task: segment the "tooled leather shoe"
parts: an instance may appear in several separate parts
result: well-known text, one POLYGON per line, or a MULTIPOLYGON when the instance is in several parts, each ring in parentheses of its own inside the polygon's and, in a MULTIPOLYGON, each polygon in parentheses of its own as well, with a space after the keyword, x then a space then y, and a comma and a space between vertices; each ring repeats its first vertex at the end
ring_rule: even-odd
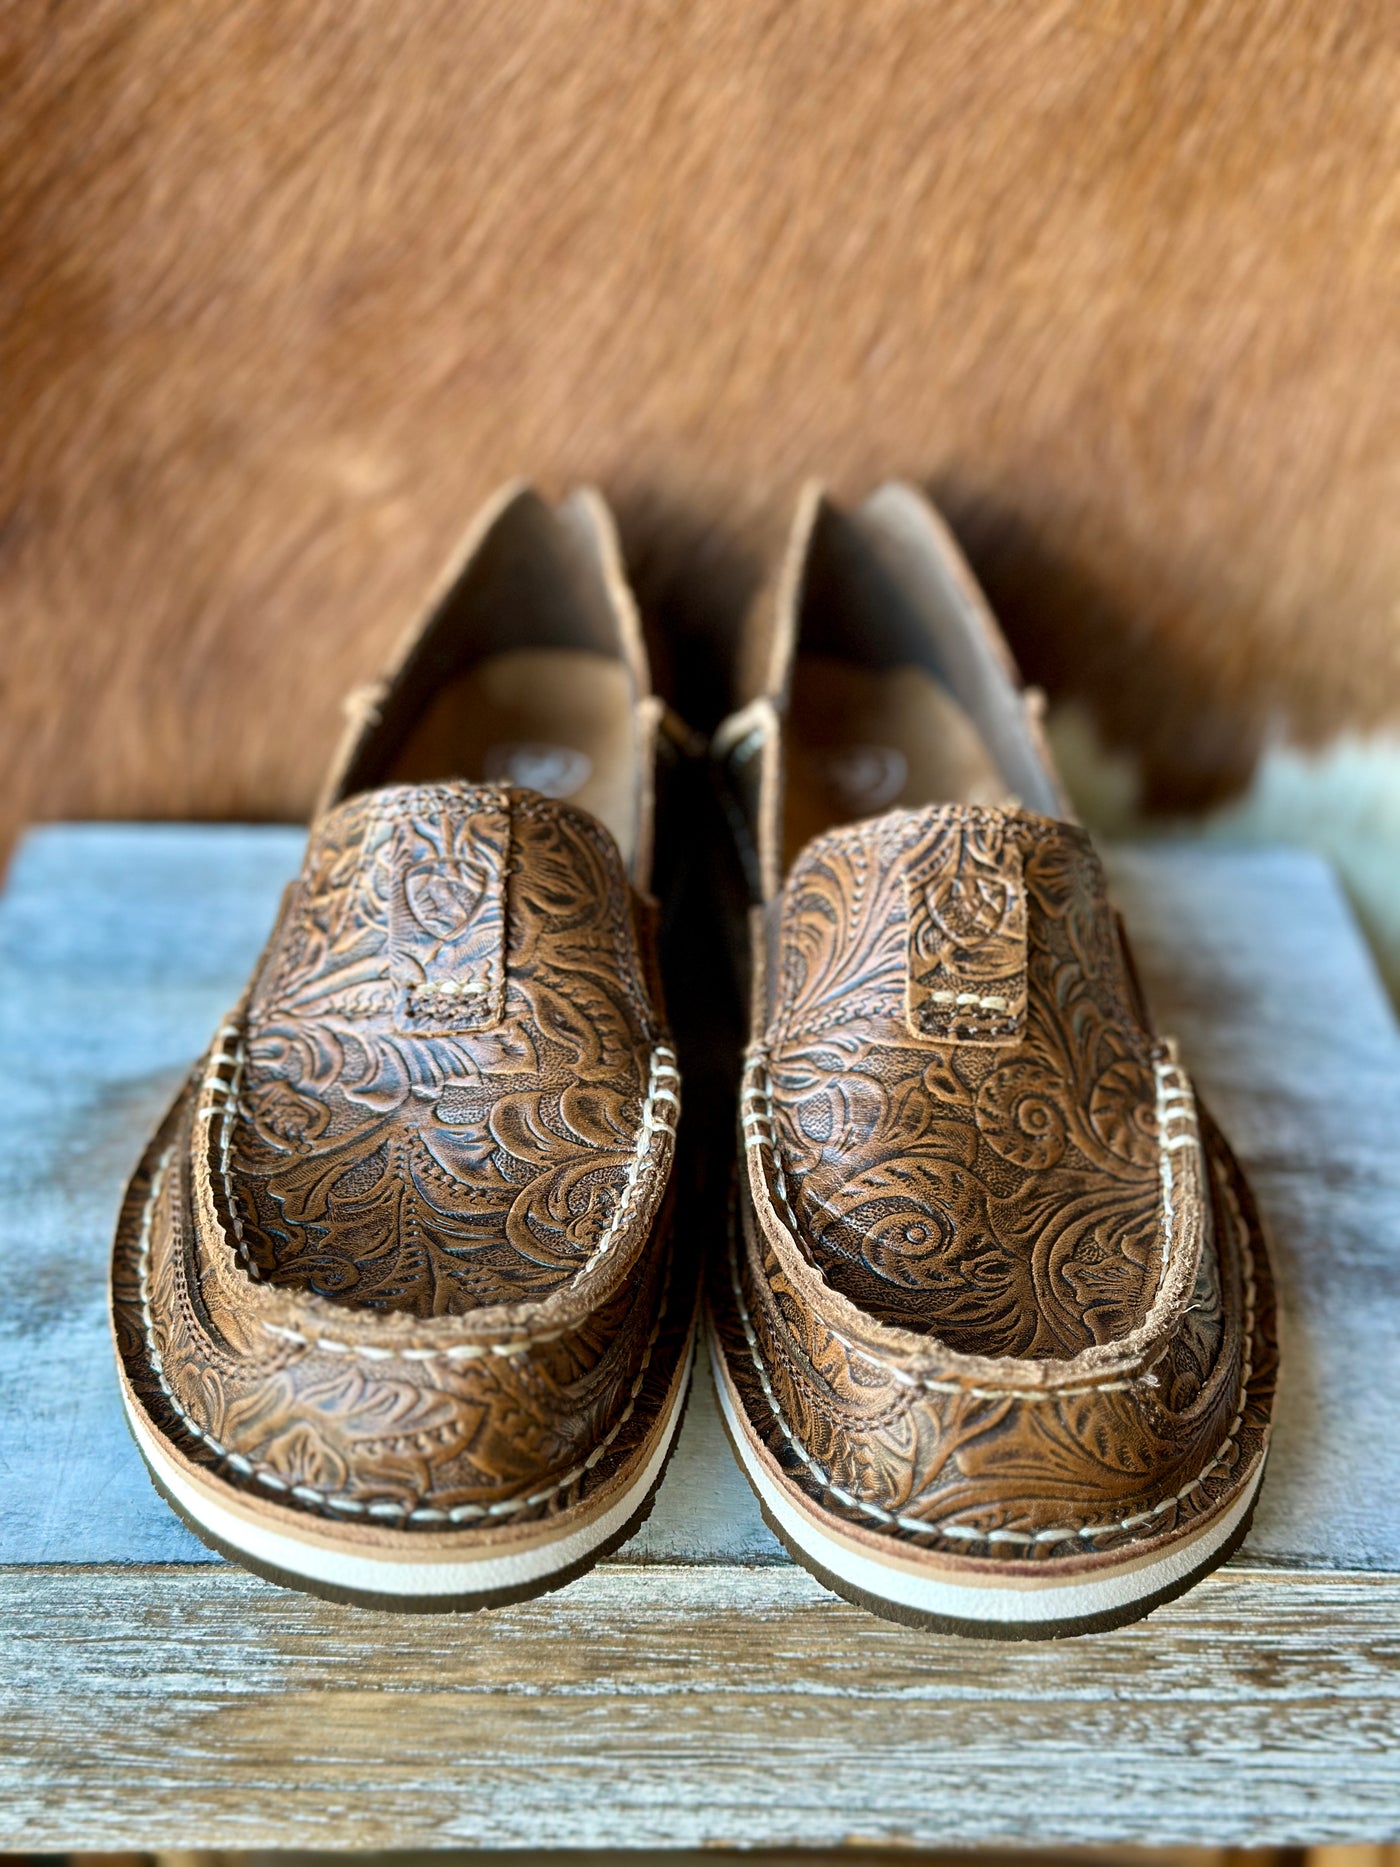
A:
POLYGON ((724 1415, 737 1452, 772 1525, 794 1555, 832 1588, 888 1617, 990 1637, 1086 1632, 1138 1617, 1224 1560, 1244 1537, 1262 1476, 1277 1371, 1274 1281, 1250 1190, 1170 1043, 1153 1031, 1091 841, 1071 816, 1000 631, 948 532, 918 493, 896 484, 848 515, 806 496, 776 598, 747 639, 749 702, 715 741, 734 786, 754 895, 752 1029, 741 1098, 741 1161, 729 1258, 712 1275, 713 1348, 724 1415))
POLYGON ((670 1260, 670 1181, 680 1085, 657 980, 651 895, 655 771, 666 766, 668 716, 649 690, 645 651, 605 508, 587 492, 554 509, 515 489, 488 510, 389 681, 359 697, 295 882, 243 1000, 228 1016, 152 1142, 129 1188, 116 1233, 112 1309, 126 1414, 158 1488, 207 1542, 262 1575, 341 1600, 418 1609, 491 1605, 560 1585, 625 1538, 647 1509, 677 1429, 689 1376, 695 1284, 670 1260))

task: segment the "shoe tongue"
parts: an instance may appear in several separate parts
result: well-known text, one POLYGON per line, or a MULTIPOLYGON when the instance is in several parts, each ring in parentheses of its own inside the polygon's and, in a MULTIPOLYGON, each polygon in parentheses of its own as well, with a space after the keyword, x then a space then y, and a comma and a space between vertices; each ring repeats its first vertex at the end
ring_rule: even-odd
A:
POLYGON ((574 808, 517 787, 452 783, 388 787, 356 795, 327 813, 313 829, 297 889, 254 993, 253 1020, 268 999, 313 998, 322 1011, 389 1016, 400 1035, 429 1037, 486 1030, 502 1022, 506 1006, 507 876, 525 860, 531 872, 531 895, 546 894, 553 869, 562 894, 584 885, 594 894, 623 879, 620 858, 604 832, 574 808), (554 835, 567 818, 573 834, 554 835))
POLYGON ((809 842, 792 868, 780 905, 777 1027, 788 1038, 860 1020, 880 1042, 910 1044, 1016 1044, 1024 1038, 1036 954, 1047 946, 1042 933, 1046 919, 1063 922, 1089 973, 1101 976, 1117 1011, 1122 1008, 1121 963, 1100 865, 1083 830, 1013 807, 949 805, 893 812, 839 828, 809 842))

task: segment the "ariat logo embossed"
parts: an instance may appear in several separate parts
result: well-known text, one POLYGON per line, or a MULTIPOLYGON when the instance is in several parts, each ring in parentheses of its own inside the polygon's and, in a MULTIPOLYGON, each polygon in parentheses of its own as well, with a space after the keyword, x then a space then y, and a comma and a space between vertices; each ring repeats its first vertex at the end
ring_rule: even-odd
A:
POLYGON ((1021 894, 998 876, 957 873, 923 890, 927 918, 922 934, 942 937, 925 940, 935 953, 949 947, 961 952, 986 943, 1003 931, 1021 894))
MULTIPOLYGON (((465 938, 486 894, 489 878, 482 865, 459 861, 451 863, 424 862, 409 870, 404 879, 404 905, 409 916, 438 951, 465 938)), ((436 956, 431 947, 424 953, 425 961, 436 956)))

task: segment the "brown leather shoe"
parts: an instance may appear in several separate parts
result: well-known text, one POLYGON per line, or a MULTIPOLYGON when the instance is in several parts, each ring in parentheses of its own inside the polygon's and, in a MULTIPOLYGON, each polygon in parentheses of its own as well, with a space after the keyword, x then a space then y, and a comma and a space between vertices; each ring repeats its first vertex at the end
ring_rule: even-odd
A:
POLYGON ((1003 1638, 1079 1632, 1132 1620, 1224 1560, 1244 1536, 1262 1475, 1276 1376, 1274 1279, 1248 1187, 1170 1045, 1152 1031, 1091 841, 1070 814, 1003 638, 946 528, 913 489, 890 485, 850 516, 807 496, 776 601, 748 639, 750 702, 716 740, 740 796, 753 884, 753 1024, 742 1095, 743 1160, 730 1259, 713 1276, 714 1352, 728 1430, 771 1524, 797 1558, 835 1590, 892 1618, 1003 1638))
POLYGON ((625 1538, 648 1508, 682 1413, 692 1350, 693 1281, 671 1268, 668 1194, 680 1087, 657 982, 650 895, 654 773, 667 734, 605 507, 586 492, 555 509, 513 490, 490 509, 389 681, 359 701, 296 881, 250 984, 154 1138, 124 1201, 113 1258, 113 1314, 126 1412, 158 1487, 207 1542, 260 1574, 339 1599, 410 1608, 492 1605, 560 1585, 625 1538))

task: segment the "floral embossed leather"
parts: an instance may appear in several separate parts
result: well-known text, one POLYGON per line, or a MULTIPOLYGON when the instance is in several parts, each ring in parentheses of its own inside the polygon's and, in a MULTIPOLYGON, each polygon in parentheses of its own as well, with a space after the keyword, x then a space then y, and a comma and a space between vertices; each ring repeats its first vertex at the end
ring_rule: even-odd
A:
POLYGON ((368 1309, 390 1308, 423 1317, 468 1313, 483 1303, 544 1298, 613 1245, 635 1202, 639 1110, 659 1113, 657 1072, 670 1067, 662 1025, 648 999, 625 875, 607 833, 569 805, 508 788, 460 786, 389 788, 358 796, 320 819, 295 894, 254 985, 237 1059, 238 1122, 232 1130, 229 1170, 240 1254, 262 1279, 368 1309))
POLYGON ((678 1421, 689 1361, 693 1286, 671 1260, 668 1198, 680 1084, 657 986, 648 877, 655 754, 665 724, 646 687, 644 657, 604 513, 586 496, 554 511, 513 493, 479 527, 446 591, 384 687, 359 707, 301 869, 251 983, 163 1124, 127 1193, 113 1258, 114 1319, 128 1415, 158 1484, 207 1540, 262 1572, 324 1593, 391 1606, 481 1605, 558 1584, 618 1541, 648 1505, 678 1421), (548 720, 524 718, 536 770, 597 779, 589 800, 613 818, 473 770, 472 741, 521 731, 521 683, 491 655, 502 602, 514 640, 501 654, 531 653, 530 680, 569 683, 593 724, 546 763, 538 734, 573 730, 563 697, 540 694, 548 720), (453 748, 440 720, 425 751, 418 720, 458 682, 463 772, 429 779, 420 766, 453 748), (481 722, 503 691, 515 697, 509 719, 481 722), (584 649, 565 635, 574 602, 584 649))
MULTIPOLYGON (((891 1616, 1002 1636, 1077 1631, 1133 1618, 1225 1558, 1247 1527, 1267 1445, 1276 1363, 1273 1281, 1250 1193, 1171 1044, 1152 1030, 1090 838, 1070 819, 1003 643, 952 543, 917 494, 890 487, 850 518, 809 499, 777 604, 753 651, 761 690, 718 740, 739 794, 756 882, 753 1031, 741 1098, 742 1159, 729 1261, 712 1273, 714 1345, 729 1430, 768 1515, 796 1555, 841 1591, 891 1616), (880 770, 923 768, 943 790, 868 816, 819 781, 847 751, 823 738, 840 718, 805 706, 807 643, 825 660, 844 654, 872 680, 928 681, 927 743, 886 747, 880 770)), ((882 730, 868 706, 851 730, 882 730)))

